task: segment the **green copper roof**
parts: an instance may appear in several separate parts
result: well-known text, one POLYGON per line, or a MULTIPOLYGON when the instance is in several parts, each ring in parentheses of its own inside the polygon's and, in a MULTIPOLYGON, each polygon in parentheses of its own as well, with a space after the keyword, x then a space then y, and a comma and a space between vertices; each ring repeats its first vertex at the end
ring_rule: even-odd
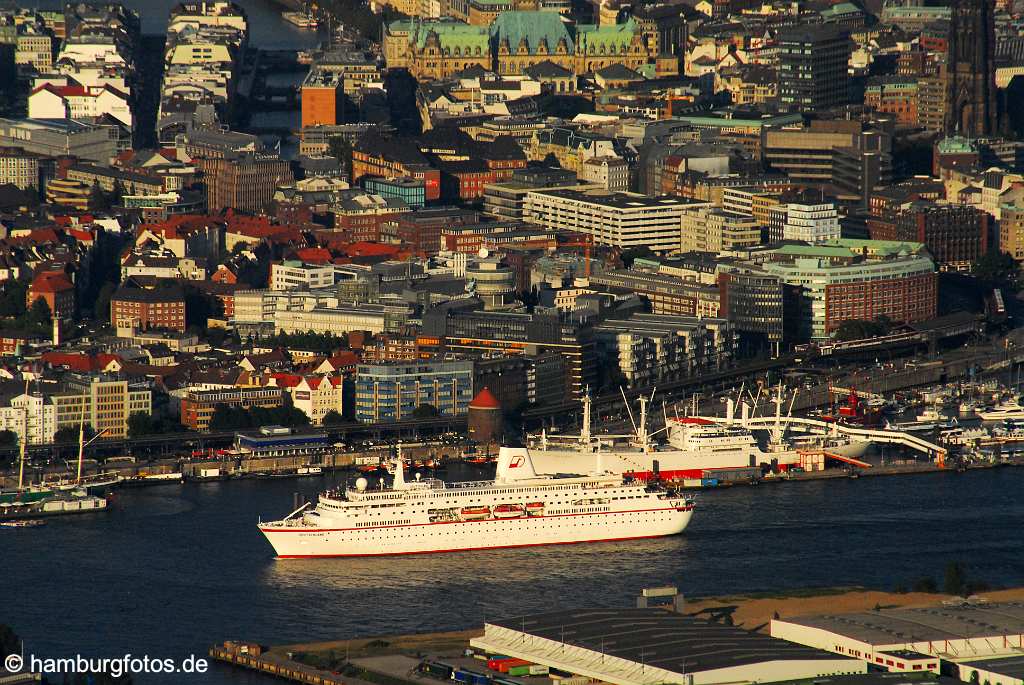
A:
POLYGON ((566 25, 561 19, 559 13, 546 11, 512 11, 500 13, 490 27, 490 34, 497 40, 508 39, 510 48, 514 51, 522 39, 526 39, 529 49, 533 52, 542 40, 546 41, 548 50, 554 51, 560 39, 565 39, 569 51, 573 52, 573 39, 566 25))
POLYGON ((855 253, 859 254, 866 250, 869 255, 876 256, 886 256, 904 254, 915 254, 921 251, 924 247, 923 243, 908 241, 873 240, 867 239, 835 239, 821 242, 821 245, 830 247, 832 246, 845 248, 855 253))
POLYGON ((847 258, 852 256, 850 249, 846 247, 830 246, 823 244, 809 245, 785 244, 772 249, 771 252, 778 254, 799 257, 834 258, 847 258))
POLYGON ((577 40, 581 45, 594 46, 597 51, 603 51, 599 46, 605 46, 614 45, 619 52, 630 45, 636 29, 634 20, 630 17, 626 22, 607 26, 600 26, 592 24, 583 24, 577 25, 577 40))
POLYGON ((952 136, 942 139, 937 145, 939 153, 971 153, 976 151, 975 145, 970 139, 959 136, 952 136))
POLYGON ((846 14, 857 14, 862 12, 857 6, 849 2, 842 2, 821 11, 820 14, 824 17, 840 16, 846 14))
POLYGON ((429 34, 436 33, 442 49, 446 48, 453 49, 458 48, 462 50, 479 48, 482 54, 487 54, 489 50, 489 39, 486 27, 470 25, 462 22, 447 20, 431 20, 423 21, 415 19, 391 22, 388 26, 389 33, 403 33, 408 32, 418 48, 423 47, 429 34))

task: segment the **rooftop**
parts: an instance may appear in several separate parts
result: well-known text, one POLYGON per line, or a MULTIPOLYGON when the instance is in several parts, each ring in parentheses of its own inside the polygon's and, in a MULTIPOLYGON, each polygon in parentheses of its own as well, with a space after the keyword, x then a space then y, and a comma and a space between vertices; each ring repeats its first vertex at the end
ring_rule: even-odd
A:
POLYGON ((862 671, 861 662, 725 625, 685 616, 660 608, 634 608, 630 609, 583 609, 517 617, 489 623, 481 643, 498 642, 500 631, 492 631, 492 626, 505 629, 506 640, 523 634, 521 651, 538 655, 564 645, 552 658, 568 649, 572 650, 572 661, 589 671, 607 674, 603 679, 609 682, 653 682, 662 678, 691 674, 707 671, 781 661, 814 661, 819 673, 830 667, 820 662, 833 661, 837 665, 849 663, 848 672, 862 671), (550 642, 531 642, 530 635, 550 642))
POLYGON ((884 609, 877 611, 847 614, 790 618, 786 622, 835 632, 872 645, 907 644, 918 642, 942 641, 1024 634, 1024 602, 1007 602, 1007 603, 947 605, 919 608, 884 609))

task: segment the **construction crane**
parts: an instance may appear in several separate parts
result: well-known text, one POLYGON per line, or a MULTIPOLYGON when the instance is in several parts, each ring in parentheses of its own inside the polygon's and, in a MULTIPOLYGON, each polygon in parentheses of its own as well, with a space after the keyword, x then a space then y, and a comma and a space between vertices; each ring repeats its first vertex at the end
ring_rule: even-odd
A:
POLYGON ((574 233, 575 239, 561 244, 558 247, 582 247, 584 258, 584 277, 589 279, 591 275, 591 253, 593 245, 593 236, 589 234, 579 233, 574 233))

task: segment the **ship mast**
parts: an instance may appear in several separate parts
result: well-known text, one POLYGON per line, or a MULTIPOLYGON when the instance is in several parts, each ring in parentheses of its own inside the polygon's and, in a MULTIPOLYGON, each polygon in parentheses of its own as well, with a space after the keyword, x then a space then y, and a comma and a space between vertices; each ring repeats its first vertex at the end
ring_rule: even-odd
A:
POLYGON ((582 404, 583 412, 581 433, 580 436, 580 441, 583 446, 589 448, 591 445, 591 400, 588 388, 583 397, 582 404))
POLYGON ((76 484, 80 484, 81 482, 83 461, 84 447, 84 408, 80 416, 79 442, 79 446, 77 464, 77 469, 76 484))
MULTIPOLYGON (((18 492, 23 489, 24 472, 26 457, 26 449, 28 438, 28 406, 26 406, 23 415, 23 430, 20 447, 18 487, 18 492)), ((26 378, 25 385, 25 394, 28 395, 29 382, 26 378)))

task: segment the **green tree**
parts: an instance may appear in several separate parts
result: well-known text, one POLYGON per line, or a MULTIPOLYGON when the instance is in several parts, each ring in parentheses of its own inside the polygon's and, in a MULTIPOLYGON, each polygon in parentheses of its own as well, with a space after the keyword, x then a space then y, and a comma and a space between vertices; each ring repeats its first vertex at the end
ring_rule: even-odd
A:
POLYGON ((912 584, 911 588, 913 592, 934 594, 938 592, 938 587, 934 579, 928 575, 917 580, 912 584))
POLYGON ((43 326, 49 326, 52 322, 52 316, 50 308, 46 301, 42 297, 38 297, 32 304, 25 316, 27 325, 38 327, 43 326))
POLYGON ((21 652, 21 643, 19 638, 15 633, 12 628, 4 624, 0 624, 0 660, 11 654, 17 654, 21 652))
POLYGON ((435 417, 439 416, 439 411, 437 407, 428 403, 422 403, 412 411, 413 418, 422 419, 435 417))
MULTIPOLYGON (((66 426, 57 430, 54 435, 54 443, 62 443, 73 442, 77 444, 79 440, 79 427, 66 426)), ((86 441, 95 435, 95 431, 90 424, 84 424, 84 436, 86 441)))
POLYGON ((1020 273, 1019 266, 1015 259, 1008 254, 995 249, 989 251, 975 262, 972 266, 972 275, 986 288, 999 288, 1014 291, 1018 290, 1020 273))
POLYGON ((966 571, 962 563, 955 561, 951 561, 946 565, 943 589, 946 594, 955 595, 965 594, 968 586, 966 571))
POLYGON ((17 445, 19 441, 18 435, 14 431, 8 430, 0 430, 0 446, 8 447, 17 445))
POLYGON ((338 412, 334 410, 331 410, 325 414, 323 418, 323 425, 329 425, 327 426, 343 424, 345 421, 344 417, 338 412))
POLYGON ((129 437, 133 438, 155 434, 159 431, 159 422, 150 414, 142 412, 134 412, 128 417, 127 424, 129 437))
POLYGON ((351 144, 344 136, 336 136, 329 139, 328 146, 329 155, 338 159, 342 167, 345 178, 352 179, 352 155, 353 149, 351 144))
POLYGON ((883 315, 871 320, 848 320, 841 322, 833 336, 835 340, 843 341, 850 340, 857 340, 887 335, 892 331, 892 320, 883 315))
POLYGON ((17 317, 23 315, 26 311, 27 285, 20 281, 14 280, 10 280, 5 282, 0 290, 0 316, 7 317, 17 317))

